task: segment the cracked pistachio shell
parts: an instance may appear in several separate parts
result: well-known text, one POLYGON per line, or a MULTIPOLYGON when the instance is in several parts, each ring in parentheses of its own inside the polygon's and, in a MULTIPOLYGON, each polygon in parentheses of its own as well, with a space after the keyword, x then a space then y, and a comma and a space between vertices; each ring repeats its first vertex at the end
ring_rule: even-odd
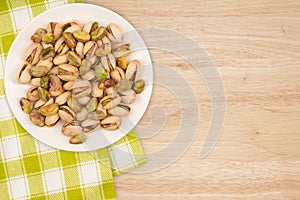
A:
POLYGON ((98 22, 92 21, 90 21, 85 24, 84 25, 82 30, 86 32, 90 33, 98 28, 98 24, 99 26, 98 22))
POLYGON ((94 54, 97 47, 97 43, 94 41, 89 41, 85 43, 83 50, 84 55, 86 55, 86 57, 92 57, 94 54))
POLYGON ((72 112, 72 109, 67 106, 61 106, 58 112, 59 117, 65 122, 68 122, 69 123, 73 121, 75 117, 75 114, 73 110, 72 112))
POLYGON ((84 107, 81 111, 76 113, 76 120, 81 121, 83 121, 87 119, 88 113, 87 109, 85 108, 84 107))
POLYGON ((41 44, 37 43, 33 43, 26 49, 25 54, 25 60, 29 63, 34 65, 39 61, 41 53, 42 53, 43 48, 41 44))
POLYGON ((80 67, 81 65, 81 58, 78 54, 73 51, 69 51, 67 54, 67 56, 69 63, 73 65, 73 66, 80 67))
POLYGON ((76 80, 72 93, 75 98, 86 96, 88 96, 91 92, 91 85, 89 81, 85 80, 78 80, 77 82, 76 80))
POLYGON ((30 119, 33 123, 34 124, 37 126, 41 127, 45 126, 45 117, 38 112, 33 112, 29 114, 29 117, 30 119))
POLYGON ((82 106, 78 103, 76 99, 75 99, 70 95, 67 100, 67 105, 75 112, 80 112, 82 108, 82 106))
POLYGON ((67 90, 72 90, 74 86, 75 82, 76 81, 68 81, 70 82, 66 82, 63 86, 64 89, 67 90))
POLYGON ((50 57, 54 57, 55 53, 53 47, 50 46, 44 49, 43 50, 41 55, 42 57, 40 58, 45 59, 46 59, 50 57))
POLYGON ((84 97, 80 97, 76 99, 78 103, 82 105, 86 105, 90 100, 91 98, 88 96, 82 96, 84 97))
POLYGON ((84 44, 81 42, 77 42, 77 44, 75 50, 78 55, 82 58, 84 58, 83 47, 84 49, 84 44))
POLYGON ((32 111, 33 107, 33 103, 31 102, 27 99, 23 97, 20 99, 20 104, 22 109, 25 113, 30 114, 32 111))
POLYGON ((29 83, 31 80, 31 72, 30 74, 31 69, 31 65, 27 63, 23 65, 19 73, 19 82, 25 84, 25 83, 29 83))
POLYGON ((42 28, 38 28, 35 32, 31 37, 31 40, 36 43, 40 43, 42 40, 43 35, 47 33, 47 32, 46 30, 42 28))
POLYGON ((115 94, 116 95, 108 95, 104 97, 100 100, 100 103, 104 109, 109 109, 114 107, 121 103, 121 97, 119 95, 115 94))
POLYGON ((91 98, 89 102, 86 104, 86 108, 88 112, 94 112, 92 111, 96 110, 98 103, 97 98, 91 98))
POLYGON ((106 28, 107 34, 110 40, 114 42, 118 42, 122 41, 124 37, 123 32, 118 25, 117 25, 113 23, 109 24, 106 28))
POLYGON ((73 136, 72 136, 69 141, 70 144, 81 144, 87 141, 87 136, 83 134, 77 134, 73 136))
POLYGON ((40 82, 41 78, 34 78, 30 80, 30 84, 33 86, 38 87, 40 86, 40 82))
POLYGON ((55 102, 56 103, 59 105, 62 105, 66 103, 68 98, 71 94, 71 92, 69 91, 67 91, 63 93, 56 97, 55 102))
POLYGON ((124 92, 130 90, 133 84, 133 82, 131 80, 123 79, 119 81, 118 82, 115 87, 116 92, 124 92))
POLYGON ((27 92, 27 99, 31 101, 35 101, 39 100, 38 90, 37 87, 31 87, 27 92))
POLYGON ((58 76, 61 80, 66 81, 75 81, 78 76, 78 68, 73 66, 74 65, 67 64, 63 64, 58 66, 58 76))
POLYGON ((46 106, 41 107, 39 110, 40 113, 45 116, 49 116, 53 115, 57 113, 59 108, 58 104, 54 103, 55 104, 51 104, 46 106))
POLYGON ((58 122, 60 119, 59 115, 57 114, 53 114, 55 115, 47 116, 45 118, 45 125, 49 127, 55 126, 58 122))
POLYGON ((124 72, 120 67, 116 67, 115 70, 111 71, 110 74, 111 77, 116 83, 123 79, 125 77, 125 73, 124 72))
POLYGON ((130 110, 131 110, 129 106, 121 104, 117 105, 117 106, 107 110, 107 111, 110 115, 119 116, 120 116, 120 117, 129 115, 130 110))
POLYGON ((63 134, 70 137, 78 134, 82 131, 82 129, 79 123, 77 122, 73 122, 75 121, 68 123, 66 123, 63 125, 61 130, 63 134))
POLYGON ((68 62, 68 58, 66 54, 62 55, 58 55, 54 57, 53 62, 55 65, 59 65, 64 64, 68 62))
POLYGON ((47 32, 49 32, 53 34, 54 38, 54 40, 57 40, 62 34, 62 27, 59 23, 55 22, 49 22, 47 28, 47 32))
POLYGON ((100 124, 103 129, 108 130, 114 130, 118 129, 121 124, 121 118, 118 116, 109 116, 107 117, 102 120, 101 120, 100 124))
POLYGON ((88 119, 84 120, 81 124, 82 128, 84 132, 90 132, 98 128, 99 126, 99 121, 97 120, 88 119))
POLYGON ((87 118, 93 120, 100 120, 106 117, 106 112, 98 111, 93 111, 95 112, 88 113, 87 118))
POLYGON ((125 74, 125 78, 134 82, 135 81, 136 81, 139 76, 141 64, 139 60, 133 60, 128 64, 125 74))
POLYGON ((134 102, 136 95, 136 94, 131 88, 130 90, 120 93, 119 93, 121 97, 121 102, 125 104, 130 104, 134 102))
POLYGON ((102 39, 97 41, 98 47, 95 52, 95 55, 100 57, 105 56, 109 53, 111 52, 111 44, 108 38, 104 36, 102 39))

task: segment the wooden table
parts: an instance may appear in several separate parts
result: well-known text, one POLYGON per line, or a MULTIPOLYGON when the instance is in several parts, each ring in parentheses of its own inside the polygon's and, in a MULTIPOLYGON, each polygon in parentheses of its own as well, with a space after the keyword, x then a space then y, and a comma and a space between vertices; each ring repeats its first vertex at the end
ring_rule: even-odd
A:
MULTIPOLYGON (((300 199, 300 39, 300 2, 296 0, 253 0, 249 1, 231 0, 216 1, 196 0, 187 1, 181 0, 175 1, 171 0, 111 1, 89 0, 87 2, 99 4, 120 14, 137 28, 154 27, 162 27, 181 33, 194 40, 205 49, 220 73, 225 90, 226 98, 226 117, 222 133, 216 145, 210 154, 203 159, 199 159, 199 153, 209 128, 212 107, 209 93, 202 77, 198 75, 194 68, 185 61, 177 56, 166 52, 154 49, 150 50, 153 62, 166 65, 185 76, 190 78, 190 85, 194 90, 201 114, 197 135, 189 149, 177 161, 162 169, 149 173, 138 174, 130 172, 115 178, 118 199, 213 199, 250 199, 300 199)), ((150 107, 154 105, 161 105, 166 112, 165 125, 157 135, 141 140, 144 150, 147 154, 164 147, 170 143, 177 132, 181 111, 176 98, 169 90, 159 85, 155 85, 149 108, 139 125, 141 127, 151 124, 150 107)))

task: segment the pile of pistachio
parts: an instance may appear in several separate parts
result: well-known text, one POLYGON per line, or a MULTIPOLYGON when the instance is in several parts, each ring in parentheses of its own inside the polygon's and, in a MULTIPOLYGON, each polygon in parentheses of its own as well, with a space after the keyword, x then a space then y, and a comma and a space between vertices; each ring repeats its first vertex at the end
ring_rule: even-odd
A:
POLYGON ((27 96, 20 99, 20 104, 24 112, 28 114, 31 121, 36 125, 40 127, 46 126, 51 127, 56 125, 61 119, 64 123, 61 130, 63 134, 70 137, 70 144, 79 144, 86 141, 87 137, 84 133, 93 131, 101 127, 107 130, 115 130, 119 128, 121 123, 121 117, 129 114, 130 110, 129 104, 133 103, 137 94, 141 93, 144 89, 145 84, 144 80, 138 78, 140 70, 141 64, 138 60, 131 60, 129 63, 126 58, 131 52, 129 43, 123 41, 124 36, 123 32, 118 25, 112 23, 105 27, 101 26, 98 22, 91 21, 83 25, 75 19, 64 24, 60 24, 56 22, 50 22, 46 29, 40 27, 31 37, 32 43, 27 49, 25 53, 25 63, 22 67, 19 74, 19 82, 23 84, 31 84, 32 86, 27 92, 27 96))

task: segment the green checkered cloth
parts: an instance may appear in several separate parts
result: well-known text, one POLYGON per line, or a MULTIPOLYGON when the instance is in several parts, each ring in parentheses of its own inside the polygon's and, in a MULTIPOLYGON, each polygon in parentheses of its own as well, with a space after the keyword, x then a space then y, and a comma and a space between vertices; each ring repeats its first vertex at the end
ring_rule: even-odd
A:
POLYGON ((36 140, 24 130, 11 113, 5 95, 3 82, 5 59, 12 43, 19 31, 35 16, 49 8, 68 3, 75 3, 80 1, 74 0, 0 0, 0 200, 13 199, 93 199, 116 199, 116 194, 114 186, 113 176, 117 175, 139 166, 146 162, 140 143, 134 131, 132 131, 126 136, 109 147, 95 151, 77 153, 58 150, 48 146, 36 140))

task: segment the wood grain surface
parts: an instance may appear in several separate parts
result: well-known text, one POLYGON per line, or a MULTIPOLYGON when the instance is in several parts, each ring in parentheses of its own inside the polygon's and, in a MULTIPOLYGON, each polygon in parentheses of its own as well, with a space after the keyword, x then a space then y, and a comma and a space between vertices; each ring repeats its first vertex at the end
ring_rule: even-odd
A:
MULTIPOLYGON (((150 51, 153 62, 167 66, 186 77, 190 85, 194 90, 201 114, 197 135, 192 144, 177 161, 164 168, 148 173, 126 173, 115 178, 118 199, 213 199, 229 199, 300 199, 300 39, 300 1, 294 0, 255 0, 245 1, 235 0, 211 1, 203 0, 177 1, 169 0, 111 1, 89 0, 87 2, 101 5, 118 13, 129 21, 136 28, 156 27, 166 28, 181 33, 195 41, 202 46, 218 69, 224 84, 226 99, 226 116, 222 133, 216 145, 209 155, 202 159, 198 156, 210 124, 212 107, 210 95, 203 79, 189 63, 178 56, 161 50, 151 49, 150 51)), ((150 137, 141 139, 144 150, 146 154, 157 151, 172 142, 180 125, 181 112, 176 95, 165 87, 155 84, 149 108, 140 123, 139 127, 147 126, 155 119, 150 117, 150 107, 157 105, 163 107, 166 115, 164 125, 158 133, 150 137)))

